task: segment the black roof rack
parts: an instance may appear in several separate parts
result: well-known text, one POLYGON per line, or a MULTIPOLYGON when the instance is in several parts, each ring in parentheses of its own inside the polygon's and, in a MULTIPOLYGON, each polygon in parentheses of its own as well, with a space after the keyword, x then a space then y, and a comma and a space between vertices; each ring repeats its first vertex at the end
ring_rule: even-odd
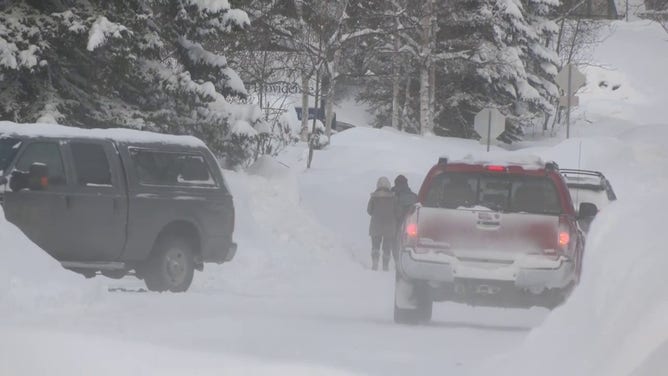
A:
POLYGON ((557 163, 553 161, 549 161, 551 162, 546 162, 545 166, 546 170, 559 171, 560 171, 559 167, 557 163))
POLYGON ((567 184, 569 188, 578 188, 599 191, 605 191, 610 200, 616 200, 616 195, 610 183, 607 179, 601 172, 592 170, 568 169, 561 169, 560 172, 567 180, 567 184), (568 181, 569 174, 571 178, 575 175, 594 177, 600 179, 598 184, 594 184, 587 182, 568 181))

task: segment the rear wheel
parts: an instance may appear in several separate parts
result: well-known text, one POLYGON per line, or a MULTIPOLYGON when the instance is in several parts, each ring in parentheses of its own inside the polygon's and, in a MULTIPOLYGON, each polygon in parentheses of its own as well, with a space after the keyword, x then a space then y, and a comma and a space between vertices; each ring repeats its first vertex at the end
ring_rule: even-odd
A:
POLYGON ((397 272, 395 287, 394 318, 395 323, 415 325, 421 323, 426 323, 431 321, 433 308, 433 300, 431 297, 429 287, 423 282, 408 281, 401 277, 397 272), (413 307, 409 308, 405 308, 406 302, 410 302, 413 307))
POLYGON ((144 277, 147 288, 152 291, 163 292, 161 291, 183 292, 188 289, 192 281, 194 273, 194 262, 192 246, 184 240, 179 238, 166 238, 158 242, 157 246, 148 262, 145 272, 144 277))

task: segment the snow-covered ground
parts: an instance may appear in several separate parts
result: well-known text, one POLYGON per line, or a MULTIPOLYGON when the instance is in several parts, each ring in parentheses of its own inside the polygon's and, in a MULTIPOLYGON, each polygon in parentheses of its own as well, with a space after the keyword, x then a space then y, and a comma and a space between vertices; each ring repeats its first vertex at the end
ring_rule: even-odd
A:
POLYGON ((475 141, 406 135, 388 129, 356 128, 335 135, 328 149, 316 152, 312 168, 307 171, 303 144, 288 149, 275 160, 264 159, 247 173, 225 172, 235 197, 239 251, 233 263, 209 267, 196 275, 192 289, 187 294, 107 292, 106 287, 143 287, 137 280, 85 280, 63 270, 6 222, 0 220, 0 250, 9 261, 0 265, 0 375, 213 375, 228 374, 365 375, 489 374, 660 375, 668 372, 668 323, 666 319, 668 296, 663 289, 668 262, 661 229, 668 204, 664 196, 668 189, 668 126, 654 125, 668 122, 668 77, 658 69, 668 65, 668 33, 645 22, 615 23, 614 32, 595 53, 597 68, 587 68, 588 81, 569 141, 560 137, 522 143, 522 150, 510 152, 495 148, 496 155, 530 153, 555 160, 563 167, 600 169, 610 178, 620 200, 605 209, 594 223, 589 237, 583 280, 569 302, 551 313, 544 309, 516 310, 470 307, 445 303, 435 305, 434 323, 423 327, 396 326, 392 321, 393 273, 370 272, 366 202, 378 176, 406 175, 413 190, 417 190, 426 171, 441 155, 458 158, 485 150, 475 141), (622 86, 608 93, 600 81, 622 86), (629 64, 629 53, 647 58, 629 64))

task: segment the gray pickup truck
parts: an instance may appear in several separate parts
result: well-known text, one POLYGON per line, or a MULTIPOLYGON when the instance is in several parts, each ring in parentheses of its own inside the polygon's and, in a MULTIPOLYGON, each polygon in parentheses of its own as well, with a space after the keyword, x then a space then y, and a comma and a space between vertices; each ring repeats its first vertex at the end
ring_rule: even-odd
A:
POLYGON ((35 243, 60 262, 64 267, 91 277, 100 274, 112 278, 121 278, 131 273, 144 280, 149 290, 180 292, 189 289, 195 269, 202 270, 204 263, 223 263, 233 259, 237 247, 232 238, 235 214, 232 197, 215 158, 203 142, 193 137, 160 135, 154 133, 119 129, 89 130, 53 125, 19 124, 0 121, 0 198, 7 220, 17 226, 35 243))

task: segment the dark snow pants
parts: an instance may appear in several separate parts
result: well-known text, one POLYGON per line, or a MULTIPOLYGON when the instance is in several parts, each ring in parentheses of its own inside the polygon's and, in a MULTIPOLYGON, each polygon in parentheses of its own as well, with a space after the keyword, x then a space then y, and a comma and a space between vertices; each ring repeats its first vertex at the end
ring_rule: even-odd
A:
POLYGON ((394 237, 372 236, 372 261, 377 262, 380 256, 381 243, 382 244, 383 256, 383 264, 386 265, 389 263, 391 253, 394 247, 395 241, 394 237))

